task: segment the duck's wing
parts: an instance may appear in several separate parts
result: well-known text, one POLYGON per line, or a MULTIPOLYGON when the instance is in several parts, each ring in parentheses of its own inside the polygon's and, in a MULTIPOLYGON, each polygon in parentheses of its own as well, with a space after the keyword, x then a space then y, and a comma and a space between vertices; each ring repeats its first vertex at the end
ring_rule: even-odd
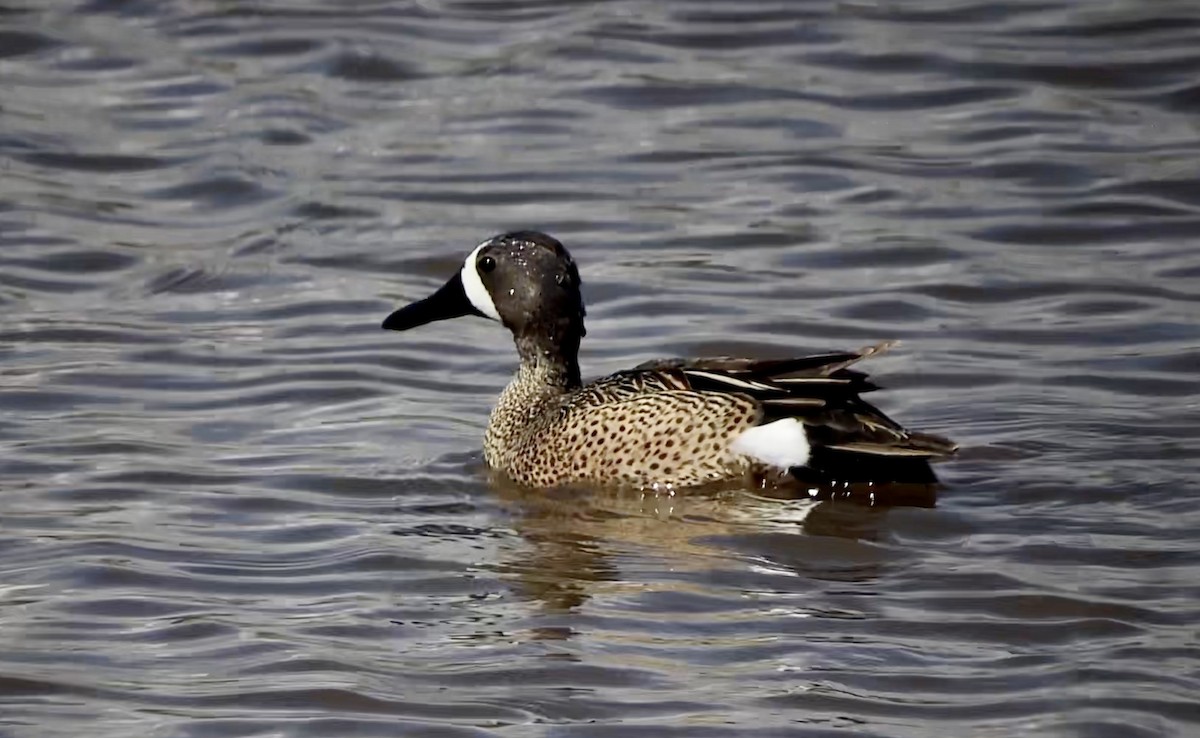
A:
POLYGON ((613 401, 645 393, 689 390, 704 393, 731 393, 749 396, 761 406, 764 423, 788 417, 803 421, 813 447, 869 456, 932 458, 948 456, 956 451, 957 445, 941 436, 907 430, 859 396, 877 388, 862 372, 848 368, 857 362, 888 350, 896 343, 888 342, 853 351, 784 359, 768 360, 722 357, 691 359, 668 359, 646 362, 632 370, 608 376, 584 388, 584 392, 601 401, 613 401))

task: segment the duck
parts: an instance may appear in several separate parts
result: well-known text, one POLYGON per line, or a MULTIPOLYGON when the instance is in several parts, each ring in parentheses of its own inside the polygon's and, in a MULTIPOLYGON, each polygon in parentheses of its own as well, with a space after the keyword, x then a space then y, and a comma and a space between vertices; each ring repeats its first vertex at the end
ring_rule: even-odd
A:
POLYGON ((584 383, 578 359, 586 313, 577 265, 560 240, 539 231, 514 231, 492 237, 475 246, 453 277, 431 295, 389 313, 381 328, 403 332, 438 321, 472 315, 496 321, 511 332, 519 359, 517 371, 497 400, 484 433, 483 454, 488 467, 522 486, 544 488, 589 484, 672 490, 718 483, 780 484, 937 483, 929 463, 954 455, 958 446, 941 435, 907 430, 860 396, 878 387, 852 365, 893 348, 891 341, 859 349, 780 359, 725 357, 657 359, 584 383))

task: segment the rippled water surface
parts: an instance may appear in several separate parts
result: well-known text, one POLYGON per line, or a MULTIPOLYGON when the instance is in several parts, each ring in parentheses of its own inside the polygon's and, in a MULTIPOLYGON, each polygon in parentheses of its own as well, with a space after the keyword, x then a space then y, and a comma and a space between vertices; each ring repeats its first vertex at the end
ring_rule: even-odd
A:
POLYGON ((1200 733, 1200 555, 1196 460, 1200 447, 1200 5, 1182 1, 663 2, 17 0, 0 6, 0 733, 11 736, 1193 736, 1200 733), (590 313, 584 372, 595 376, 658 356, 725 353, 780 355, 901 339, 904 346, 868 367, 888 389, 876 401, 910 426, 950 435, 964 444, 933 504, 891 506, 762 499, 746 492, 670 496, 621 492, 537 493, 488 480, 479 447, 490 404, 515 364, 509 336, 476 318, 390 335, 377 326, 394 305, 428 294, 483 237, 519 226, 546 230, 566 241, 581 265, 590 313))

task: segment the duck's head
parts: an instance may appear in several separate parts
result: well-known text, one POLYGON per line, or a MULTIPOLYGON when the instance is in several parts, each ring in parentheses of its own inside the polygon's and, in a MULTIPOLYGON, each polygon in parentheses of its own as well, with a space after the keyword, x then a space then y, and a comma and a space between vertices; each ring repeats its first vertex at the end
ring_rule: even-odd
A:
POLYGON ((403 331, 436 321, 468 315, 482 316, 501 322, 518 337, 528 336, 559 343, 580 339, 585 333, 583 320, 585 312, 580 292, 580 279, 574 261, 560 242, 551 236, 535 231, 519 231, 496 236, 480 244, 468 255, 459 271, 433 295, 395 311, 383 321, 383 329, 403 331))

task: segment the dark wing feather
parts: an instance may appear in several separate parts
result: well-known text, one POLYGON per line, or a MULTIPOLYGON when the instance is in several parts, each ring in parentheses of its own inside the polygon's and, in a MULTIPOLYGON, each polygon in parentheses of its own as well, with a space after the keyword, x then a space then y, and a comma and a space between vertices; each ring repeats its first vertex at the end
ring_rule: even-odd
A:
POLYGON ((759 360, 736 358, 669 359, 646 362, 630 372, 622 373, 626 382, 634 376, 651 377, 665 388, 687 388, 704 392, 732 392, 748 395, 759 402, 764 412, 764 423, 791 416, 805 423, 813 446, 848 454, 881 457, 933 458, 952 455, 958 447, 953 442, 935 435, 909 431, 859 396, 877 388, 864 373, 848 368, 861 360, 885 352, 896 343, 887 342, 852 352, 839 352, 791 359, 759 360))
POLYGON ((639 369, 621 371, 592 381, 571 396, 571 400, 564 407, 564 412, 572 407, 600 405, 619 401, 643 394, 658 392, 690 390, 690 385, 682 372, 673 370, 647 371, 639 369))

